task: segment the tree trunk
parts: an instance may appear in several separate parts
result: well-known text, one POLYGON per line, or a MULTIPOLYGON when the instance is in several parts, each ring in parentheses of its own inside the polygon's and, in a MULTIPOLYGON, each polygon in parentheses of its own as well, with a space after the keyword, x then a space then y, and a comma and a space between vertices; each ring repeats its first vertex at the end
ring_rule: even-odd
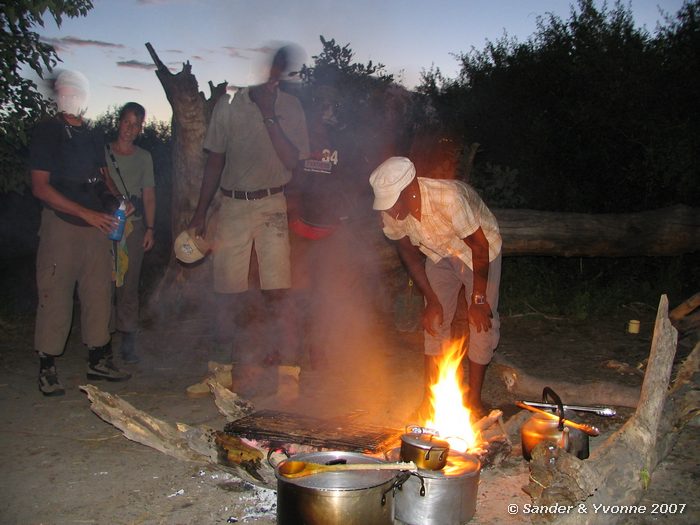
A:
MULTIPOLYGON (((208 100, 198 89, 198 84, 189 62, 184 63, 181 71, 174 75, 161 61, 150 43, 145 44, 157 68, 156 74, 172 107, 172 146, 173 156, 171 229, 174 237, 186 228, 197 205, 206 158, 202 146, 207 127, 214 107, 221 96, 225 95, 227 84, 223 83, 216 86, 209 82, 211 96, 208 100)), ((200 303, 202 296, 202 284, 208 281, 211 266, 208 258, 198 264, 183 266, 172 256, 165 274, 158 287, 152 295, 148 305, 152 315, 169 315, 193 301, 200 303)), ((213 202, 211 210, 217 209, 217 202, 213 202)))
POLYGON ((546 212, 530 210, 494 209, 493 213, 497 218, 503 239, 503 255, 546 255, 572 257, 673 256, 700 250, 700 209, 680 205, 656 210, 625 214, 589 214, 546 212))

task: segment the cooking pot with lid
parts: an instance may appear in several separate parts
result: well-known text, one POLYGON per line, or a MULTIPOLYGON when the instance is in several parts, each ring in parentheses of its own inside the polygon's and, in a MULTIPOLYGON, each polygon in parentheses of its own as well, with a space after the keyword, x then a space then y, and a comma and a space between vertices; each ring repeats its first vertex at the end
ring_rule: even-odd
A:
POLYGON ((287 478, 281 474, 279 468, 286 461, 300 461, 325 465, 352 463, 387 463, 381 459, 357 453, 326 451, 293 455, 275 466, 275 473, 277 480, 277 524, 282 525, 394 525, 394 499, 393 490, 397 472, 389 470, 367 470, 326 472, 299 478, 287 478))
POLYGON ((435 435, 428 433, 410 432, 402 435, 401 439, 400 456, 402 461, 413 461, 419 469, 430 470, 441 470, 445 466, 450 449, 449 443, 435 435))

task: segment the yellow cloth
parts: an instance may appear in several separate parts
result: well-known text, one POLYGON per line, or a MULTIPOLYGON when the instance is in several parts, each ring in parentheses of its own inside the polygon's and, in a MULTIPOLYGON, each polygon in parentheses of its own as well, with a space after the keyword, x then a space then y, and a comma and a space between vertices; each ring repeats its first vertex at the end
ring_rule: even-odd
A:
POLYGON ((132 233, 134 228, 132 221, 127 220, 125 226, 122 238, 117 244, 117 250, 112 275, 112 279, 115 283, 116 288, 124 285, 124 278, 128 268, 128 250, 126 241, 128 236, 132 233))

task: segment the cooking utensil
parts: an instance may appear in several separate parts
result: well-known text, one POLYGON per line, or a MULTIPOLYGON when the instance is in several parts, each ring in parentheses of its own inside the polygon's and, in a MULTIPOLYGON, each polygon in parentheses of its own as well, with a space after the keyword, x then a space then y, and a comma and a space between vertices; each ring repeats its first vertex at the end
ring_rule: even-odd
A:
MULTIPOLYGON (((615 409, 611 407, 601 406, 590 406, 568 405, 564 404, 563 407, 564 411, 570 410, 582 412, 596 413, 594 414, 605 417, 612 417, 618 414, 615 409)), ((559 407, 555 404, 542 402, 522 401, 526 405, 542 409, 556 410, 559 407)))
POLYGON ((574 429, 579 430, 590 436, 598 436, 600 433, 599 429, 591 425, 579 423, 566 419, 557 415, 532 406, 517 400, 516 405, 520 407, 553 420, 558 420, 564 425, 574 429))
MULTIPOLYGON (((397 475, 397 471, 387 470, 350 470, 338 471, 330 475, 309 476, 298 478, 288 478, 279 473, 279 468, 287 459, 274 466, 277 480, 277 525, 394 525, 394 511, 395 499, 393 490, 397 475)), ((290 460, 329 466, 336 463, 359 464, 386 464, 386 461, 357 453, 335 451, 324 451, 294 455, 290 460)))
POLYGON ((440 470, 445 466, 450 449, 449 443, 432 434, 417 433, 406 433, 401 436, 401 460, 414 462, 419 469, 432 470, 440 470))
POLYGON ((418 469, 416 465, 413 461, 394 463, 356 463, 334 464, 329 465, 293 460, 288 460, 282 462, 278 467, 278 472, 286 478, 294 479, 322 473, 355 470, 403 470, 414 471, 418 469))

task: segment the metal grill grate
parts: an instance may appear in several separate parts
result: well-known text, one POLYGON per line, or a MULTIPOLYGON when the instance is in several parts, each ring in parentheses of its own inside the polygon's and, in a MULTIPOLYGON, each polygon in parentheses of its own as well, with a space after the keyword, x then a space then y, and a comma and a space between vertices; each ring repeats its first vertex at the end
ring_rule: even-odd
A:
POLYGON ((386 428, 354 423, 340 419, 327 420, 271 410, 263 410, 226 424, 223 432, 239 437, 269 442, 273 445, 283 445, 292 443, 330 449, 356 452, 373 453, 383 452, 399 441, 402 430, 386 428))

